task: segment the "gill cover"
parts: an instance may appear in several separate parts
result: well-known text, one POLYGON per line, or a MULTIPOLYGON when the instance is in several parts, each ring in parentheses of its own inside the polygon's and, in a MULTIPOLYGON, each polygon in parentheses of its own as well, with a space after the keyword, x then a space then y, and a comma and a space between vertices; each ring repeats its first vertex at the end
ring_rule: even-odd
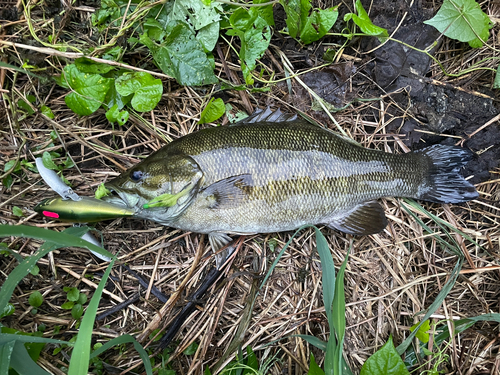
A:
MULTIPOLYGON (((189 156, 181 154, 170 155, 159 157, 156 153, 141 162, 104 186, 118 194, 128 207, 138 210, 138 216, 161 222, 166 222, 178 216, 189 204, 198 191, 203 174, 198 164, 189 156)), ((104 200, 113 200, 113 197, 105 197, 104 200)))

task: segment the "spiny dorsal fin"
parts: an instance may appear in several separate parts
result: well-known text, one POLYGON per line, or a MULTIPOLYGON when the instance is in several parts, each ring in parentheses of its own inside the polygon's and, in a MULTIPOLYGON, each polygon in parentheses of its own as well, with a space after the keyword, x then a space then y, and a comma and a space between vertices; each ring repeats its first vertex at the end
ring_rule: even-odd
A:
POLYGON ((272 123, 280 122, 293 121, 297 119, 297 114, 292 114, 284 113, 279 109, 273 112, 268 106, 265 110, 258 109, 251 115, 242 120, 238 121, 230 126, 235 126, 260 122, 274 122, 272 123))
POLYGON ((367 235, 377 233, 383 230, 387 224, 387 220, 383 209, 377 201, 369 201, 357 206, 346 214, 345 217, 326 224, 329 227, 349 234, 358 235, 367 235))

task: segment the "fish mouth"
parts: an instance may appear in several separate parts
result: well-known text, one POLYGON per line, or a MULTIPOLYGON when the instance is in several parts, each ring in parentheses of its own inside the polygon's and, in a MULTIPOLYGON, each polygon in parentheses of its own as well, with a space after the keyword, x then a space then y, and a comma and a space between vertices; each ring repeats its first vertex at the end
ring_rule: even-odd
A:
POLYGON ((122 190, 111 184, 106 184, 105 186, 111 193, 107 195, 103 197, 102 196, 102 200, 114 204, 126 207, 130 209, 136 209, 140 199, 138 196, 125 192, 122 190))

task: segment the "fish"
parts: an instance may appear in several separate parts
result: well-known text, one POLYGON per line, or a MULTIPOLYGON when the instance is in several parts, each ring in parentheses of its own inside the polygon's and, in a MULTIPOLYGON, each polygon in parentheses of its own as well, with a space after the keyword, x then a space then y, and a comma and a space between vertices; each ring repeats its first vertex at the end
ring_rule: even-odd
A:
POLYGON ((324 225, 335 230, 354 235, 367 235, 381 232, 387 226, 387 219, 378 199, 385 197, 405 197, 440 203, 463 203, 479 197, 475 187, 460 175, 460 170, 474 155, 468 150, 457 146, 434 145, 417 151, 401 154, 394 154, 363 147, 321 126, 315 125, 293 115, 271 111, 268 107, 231 126, 220 126, 203 129, 176 139, 106 184, 112 194, 102 199, 134 211, 134 217, 146 219, 181 230, 207 234, 214 251, 230 242, 230 234, 270 233, 294 230, 304 225, 324 225))

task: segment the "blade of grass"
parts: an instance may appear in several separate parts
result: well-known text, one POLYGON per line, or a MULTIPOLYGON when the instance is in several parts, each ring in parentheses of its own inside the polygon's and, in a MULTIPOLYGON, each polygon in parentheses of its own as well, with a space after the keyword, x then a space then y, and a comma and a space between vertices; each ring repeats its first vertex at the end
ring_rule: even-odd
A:
POLYGON ((10 366, 21 375, 27 374, 34 375, 49 375, 49 373, 36 364, 30 356, 26 348, 23 343, 16 339, 13 351, 10 360, 10 366))
POLYGON ((71 346, 73 345, 72 343, 55 339, 33 336, 27 336, 15 334, 5 333, 0 333, 0 345, 4 344, 11 341, 18 341, 28 343, 42 343, 59 344, 63 344, 71 346))
POLYGON ((102 293, 115 261, 117 257, 113 257, 102 278, 91 300, 83 317, 74 347, 68 371, 68 375, 86 375, 88 371, 90 356, 92 333, 96 314, 102 293))
POLYGON ((18 284, 33 268, 39 259, 43 257, 51 251, 64 246, 78 246, 81 242, 80 238, 76 237, 81 235, 89 229, 85 227, 79 227, 67 228, 62 233, 45 230, 41 228, 18 226, 0 225, 0 237, 5 236, 21 236, 46 240, 47 242, 42 245, 35 254, 24 259, 9 275, 0 289, 0 311, 4 311, 11 297, 14 290, 18 284), (53 241, 62 238, 67 242, 63 243, 53 241), (34 229, 34 231, 24 231, 24 229, 34 229))
POLYGON ((421 320, 420 323, 408 337, 396 348, 396 349, 400 356, 404 353, 411 343, 421 326, 437 310, 453 287, 462 267, 463 263, 463 257, 459 257, 459 258, 451 274, 449 279, 443 287, 433 303, 429 307, 425 315, 421 320))

